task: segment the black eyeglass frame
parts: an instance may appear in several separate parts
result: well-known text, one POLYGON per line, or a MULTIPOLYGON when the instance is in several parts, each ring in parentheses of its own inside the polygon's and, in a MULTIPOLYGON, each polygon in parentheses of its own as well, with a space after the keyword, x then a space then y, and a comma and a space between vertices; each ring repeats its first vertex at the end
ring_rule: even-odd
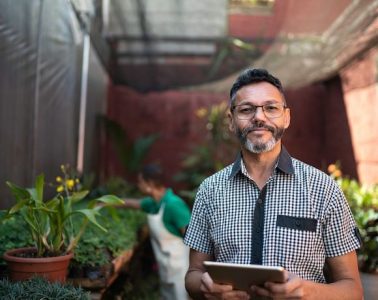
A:
MULTIPOLYGON (((256 114, 257 110, 257 108, 261 107, 265 117, 266 117, 269 119, 273 119, 281 117, 283 114, 285 109, 289 108, 288 107, 286 104, 282 103, 269 103, 262 105, 257 105, 247 104, 248 103, 244 104, 234 105, 230 107, 231 112, 233 113, 236 107, 243 106, 247 106, 254 107, 255 109, 253 115, 253 116, 256 114), (282 106, 283 109, 281 114, 279 116, 275 117, 268 117, 265 112, 264 107, 268 106, 271 105, 277 105, 282 106)), ((240 119, 243 120, 248 120, 246 119, 240 119)), ((239 119, 241 118, 239 117, 238 117, 239 119)))

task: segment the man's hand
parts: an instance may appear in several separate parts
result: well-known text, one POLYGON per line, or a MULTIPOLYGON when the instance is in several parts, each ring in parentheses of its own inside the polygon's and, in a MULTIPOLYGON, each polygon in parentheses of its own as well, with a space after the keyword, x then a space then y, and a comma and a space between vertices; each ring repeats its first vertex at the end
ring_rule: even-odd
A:
POLYGON ((286 273, 288 280, 284 283, 280 283, 266 282, 263 287, 252 286, 252 291, 259 295, 268 296, 274 299, 317 299, 346 300, 348 299, 359 300, 363 298, 363 292, 358 270, 356 251, 351 252, 340 256, 326 258, 326 261, 329 268, 330 279, 330 283, 326 284, 305 280, 291 273, 286 273))
POLYGON ((218 284, 214 283, 209 274, 206 271, 201 278, 201 284, 200 288, 204 295, 206 299, 221 299, 226 300, 230 299, 241 300, 250 299, 249 294, 244 291, 234 290, 232 286, 228 285, 218 284))
POLYGON ((254 286, 251 287, 252 292, 257 294, 261 296, 266 296, 270 297, 274 299, 304 299, 306 294, 306 285, 307 281, 299 277, 294 274, 285 271, 285 277, 289 279, 285 283, 281 283, 265 282, 264 287, 254 286))

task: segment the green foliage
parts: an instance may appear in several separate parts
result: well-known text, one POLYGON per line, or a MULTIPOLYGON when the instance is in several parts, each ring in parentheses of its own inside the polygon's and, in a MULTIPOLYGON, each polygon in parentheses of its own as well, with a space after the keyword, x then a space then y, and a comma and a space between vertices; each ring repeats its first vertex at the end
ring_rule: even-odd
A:
POLYGON ((196 112, 197 118, 205 120, 204 129, 208 133, 205 142, 202 144, 195 146, 190 154, 186 155, 182 162, 182 171, 175 175, 175 180, 185 183, 187 190, 181 191, 180 195, 192 203, 198 187, 205 178, 220 170, 235 159, 236 149, 236 143, 229 133, 227 116, 228 106, 225 101, 217 105, 214 105, 209 108, 201 108, 196 112))
POLYGON ((338 164, 328 166, 328 170, 342 189, 350 206, 351 210, 361 234, 362 240, 362 247, 357 251, 358 255, 360 270, 367 272, 374 272, 378 271, 378 185, 367 185, 361 184, 355 180, 346 177, 342 177, 338 164))
MULTIPOLYGON (((97 228, 92 226, 86 230, 75 251, 75 255, 73 261, 74 265, 83 267, 88 266, 94 267, 101 266, 110 262, 110 260, 116 257, 124 251, 131 248, 136 244, 138 231, 146 222, 146 214, 141 211, 128 209, 116 209, 113 207, 107 207, 103 212, 99 219, 104 227, 107 231, 106 235, 97 228)), ((119 177, 112 177, 103 185, 96 189, 97 196, 110 193, 121 197, 140 196, 135 186, 128 182, 124 179, 119 177)))
POLYGON ((9 281, 5 279, 0 280, 0 299, 15 300, 21 300, 25 299, 36 300, 46 299, 63 300, 90 300, 90 294, 82 289, 68 285, 63 285, 59 283, 51 283, 40 277, 36 277, 27 281, 13 282, 9 281))
POLYGON ((359 261, 361 270, 369 272, 378 271, 378 185, 372 186, 361 185, 357 181, 346 178, 339 177, 337 180, 345 194, 350 206, 355 219, 360 231, 363 243, 358 252, 359 261))
POLYGON ((8 209, 1 219, 4 220, 9 219, 18 215, 22 216, 27 225, 29 231, 37 249, 37 253, 38 257, 55 256, 70 252, 74 249, 88 225, 90 223, 105 231, 107 230, 97 222, 96 216, 100 215, 99 211, 104 206, 121 205, 123 201, 117 197, 112 195, 105 195, 87 202, 87 205, 83 208, 75 205, 84 199, 87 195, 89 191, 74 191, 75 183, 75 179, 68 177, 68 173, 65 166, 61 166, 65 179, 57 178, 61 184, 57 189, 58 193, 51 199, 45 201, 43 195, 45 182, 43 174, 37 176, 34 188, 22 188, 10 182, 6 182, 17 202, 14 206, 8 209), (78 214, 81 218, 81 222, 78 226, 79 230, 74 230, 73 224, 73 220, 78 214), (101 207, 97 203, 102 203, 101 207))
MULTIPOLYGON (((140 211, 127 209, 113 210, 113 207, 105 207, 101 215, 97 217, 98 221, 107 232, 95 226, 88 226, 75 248, 74 257, 71 262, 71 267, 76 268, 97 267, 109 264, 111 260, 119 255, 124 251, 133 247, 137 242, 137 235, 138 231, 146 222, 146 214, 140 211)), ((34 245, 26 223, 23 219, 21 215, 16 215, 12 218, 4 220, 0 228, 0 265, 5 265, 5 261, 1 258, 4 252, 11 249, 32 246, 34 245)), ((81 219, 76 216, 73 220, 73 227, 76 231, 80 230, 81 219)), ((77 203, 75 209, 86 206, 86 203, 77 203)), ((115 182, 126 183, 122 178, 118 179, 114 178, 115 182)), ((118 191, 122 194, 122 189, 119 189, 119 185, 117 184, 118 191)))
POLYGON ((27 225, 20 215, 16 217, 11 219, 6 220, 1 224, 0 229, 0 265, 5 265, 5 261, 2 258, 5 251, 12 249, 33 246, 33 241, 28 230, 27 225))
POLYGON ((137 233, 140 227, 146 223, 146 216, 143 212, 125 209, 121 209, 116 212, 117 218, 112 215, 113 212, 105 209, 100 219, 102 224, 106 228, 107 232, 105 235, 102 231, 95 227, 88 228, 80 241, 75 251, 73 262, 74 265, 95 267, 98 266, 102 266, 108 263, 114 258, 118 256, 124 251, 133 247, 137 241, 137 233))
POLYGON ((142 164, 151 147, 156 140, 160 136, 157 134, 153 134, 146 137, 142 137, 133 142, 128 139, 124 130, 118 123, 103 116, 103 123, 105 127, 107 133, 110 137, 112 141, 115 148, 117 154, 125 170, 130 173, 135 173, 139 171, 142 164))

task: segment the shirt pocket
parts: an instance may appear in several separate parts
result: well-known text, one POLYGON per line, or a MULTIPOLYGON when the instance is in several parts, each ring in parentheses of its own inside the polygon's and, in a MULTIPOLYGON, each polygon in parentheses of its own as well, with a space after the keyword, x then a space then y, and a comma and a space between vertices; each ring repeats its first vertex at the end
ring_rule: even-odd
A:
POLYGON ((276 229, 275 248, 276 258, 281 266, 291 267, 290 271, 300 272, 300 266, 305 266, 308 268, 314 268, 313 264, 322 257, 323 245, 320 232, 318 226, 318 220, 313 218, 299 217, 294 216, 278 215, 276 222, 276 229))
POLYGON ((283 215, 278 215, 277 217, 277 221, 276 225, 280 227, 304 231, 316 232, 317 226, 317 219, 310 218, 296 217, 289 216, 283 215))

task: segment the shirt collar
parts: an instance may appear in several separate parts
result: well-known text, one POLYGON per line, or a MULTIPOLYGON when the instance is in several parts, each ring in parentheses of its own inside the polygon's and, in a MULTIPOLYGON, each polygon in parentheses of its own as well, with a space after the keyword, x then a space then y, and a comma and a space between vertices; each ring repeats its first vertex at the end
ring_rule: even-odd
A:
MULTIPOLYGON (((291 156, 290 155, 284 146, 282 146, 281 149, 276 167, 278 169, 284 173, 289 174, 294 174, 294 168, 292 162, 291 156)), ((241 152, 239 152, 235 161, 233 165, 231 173, 229 177, 230 179, 234 177, 237 173, 241 171, 241 163, 242 159, 241 152)))

